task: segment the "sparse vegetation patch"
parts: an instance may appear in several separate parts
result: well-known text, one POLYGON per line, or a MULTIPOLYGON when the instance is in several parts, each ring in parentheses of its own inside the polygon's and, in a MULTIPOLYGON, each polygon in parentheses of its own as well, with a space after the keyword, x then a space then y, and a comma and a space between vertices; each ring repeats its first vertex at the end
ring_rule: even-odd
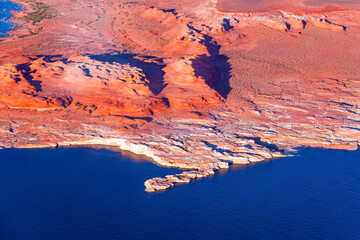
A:
POLYGON ((41 2, 31 2, 32 7, 34 11, 30 13, 26 14, 28 15, 24 17, 26 21, 30 22, 34 23, 32 24, 38 23, 45 19, 49 19, 54 18, 57 14, 56 10, 52 8, 41 2))
POLYGON ((98 108, 94 105, 90 105, 90 106, 82 104, 79 102, 75 102, 74 105, 76 108, 87 112, 91 113, 97 109, 98 108))

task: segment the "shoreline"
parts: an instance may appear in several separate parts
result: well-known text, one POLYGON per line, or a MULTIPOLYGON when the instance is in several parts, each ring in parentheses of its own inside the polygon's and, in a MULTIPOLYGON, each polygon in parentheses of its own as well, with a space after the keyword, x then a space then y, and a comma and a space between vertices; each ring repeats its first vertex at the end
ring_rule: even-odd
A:
POLYGON ((177 166, 169 165, 163 160, 155 155, 155 153, 143 148, 140 153, 137 149, 142 149, 134 144, 126 144, 126 140, 122 139, 116 139, 113 138, 109 139, 97 139, 82 141, 65 142, 47 145, 39 145, 7 148, 10 149, 27 149, 31 150, 42 149, 73 148, 83 148, 81 147, 96 149, 104 149, 121 153, 128 153, 133 160, 140 159, 143 161, 150 162, 160 167, 166 168, 183 170, 183 173, 175 174, 148 180, 144 182, 146 192, 162 192, 168 190, 176 185, 187 183, 211 176, 220 171, 226 171, 230 168, 240 168, 256 164, 262 162, 273 161, 280 158, 296 157, 299 150, 303 148, 346 151, 358 151, 359 149, 349 149, 329 147, 330 148, 322 147, 301 146, 293 149, 295 150, 282 156, 267 158, 257 162, 239 163, 233 162, 229 162, 216 169, 211 169, 200 171, 200 169, 192 168, 184 168, 177 166))
MULTIPOLYGON (((185 169, 180 167, 164 165, 160 162, 155 159, 157 158, 150 157, 151 154, 144 153, 140 153, 130 148, 123 148, 119 145, 114 144, 98 143, 91 143, 95 141, 80 142, 74 142, 62 143, 51 145, 44 145, 15 148, 0 148, 0 152, 3 149, 25 149, 30 150, 47 149, 70 148, 88 148, 97 150, 102 149, 114 152, 120 153, 125 156, 131 158, 131 161, 150 162, 155 165, 159 167, 166 168, 170 169, 189 170, 189 174, 183 174, 187 172, 185 172, 173 175, 168 175, 164 177, 170 179, 174 182, 169 183, 165 186, 163 183, 158 186, 154 186, 153 183, 148 183, 154 179, 150 179, 144 182, 145 187, 145 191, 149 193, 159 192, 163 192, 175 186, 180 184, 189 183, 194 181, 201 180, 202 178, 211 176, 220 172, 225 173, 232 168, 237 169, 242 169, 248 166, 255 165, 261 162, 263 163, 271 161, 276 161, 277 159, 301 156, 301 155, 296 154, 302 149, 337 150, 338 151, 358 151, 360 148, 356 149, 342 149, 321 147, 317 147, 303 146, 295 148, 295 151, 285 156, 279 157, 268 158, 258 162, 254 162, 243 164, 232 163, 228 163, 227 167, 217 169, 213 169, 213 171, 207 175, 202 174, 194 174, 195 169, 185 169)), ((110 141, 118 140, 120 139, 113 139, 110 141)))
MULTIPOLYGON (((87 142, 74 142, 62 143, 51 145, 44 145, 15 148, 0 148, 0 152, 3 149, 16 149, 33 150, 48 149, 69 148, 82 148, 99 149, 103 149, 111 151, 120 153, 125 156, 129 156, 131 160, 135 162, 139 160, 145 162, 150 162, 155 165, 159 167, 171 169, 176 169, 184 171, 189 171, 188 174, 185 172, 173 175, 169 175, 163 176, 174 181, 164 186, 163 183, 159 186, 155 186, 148 182, 152 180, 152 178, 144 182, 145 191, 149 193, 163 192, 175 186, 180 184, 189 183, 193 181, 201 180, 202 178, 211 176, 216 174, 221 171, 223 173, 227 171, 231 168, 244 168, 244 167, 257 164, 258 162, 249 163, 245 164, 229 163, 224 168, 215 169, 211 172, 205 173, 199 174, 193 173, 199 169, 195 169, 192 168, 188 169, 179 167, 166 165, 162 164, 164 161, 159 162, 154 158, 150 156, 154 154, 140 153, 130 148, 121 148, 121 146, 113 144, 99 143, 91 143, 87 142)), ((272 161, 281 158, 293 157, 297 155, 289 155, 281 157, 276 157, 263 160, 259 162, 263 162, 272 161)))
MULTIPOLYGON (((239 163, 228 161, 224 162, 224 161, 218 163, 216 167, 212 167, 205 169, 190 167, 187 168, 180 165, 170 165, 164 160, 157 156, 155 152, 148 149, 143 145, 137 144, 127 143, 127 141, 123 139, 110 138, 108 139, 95 139, 83 141, 60 142, 53 144, 39 145, 16 147, 12 147, 12 149, 51 149, 71 147, 85 147, 96 148, 96 146, 100 146, 111 147, 114 151, 123 152, 128 152, 137 156, 147 158, 146 161, 149 161, 160 167, 169 168, 175 168, 183 171, 182 173, 156 178, 150 179, 144 182, 146 192, 155 192, 167 190, 178 184, 186 183, 216 174, 216 171, 225 170, 233 166, 247 166, 250 164, 255 164, 255 162, 239 163)), ((261 162, 276 159, 280 157, 275 157, 271 158, 265 158, 261 160, 261 162)), ((292 157, 292 155, 282 155, 281 157, 292 157)))
POLYGON ((16 26, 12 29, 4 33, 10 36, 4 38, 4 40, 7 39, 13 38, 14 36, 15 35, 10 33, 15 32, 20 28, 24 26, 25 25, 21 19, 20 21, 20 15, 21 17, 30 11, 29 10, 27 7, 27 5, 20 1, 16 0, 9 0, 9 2, 12 2, 19 5, 22 9, 20 10, 10 10, 10 12, 12 16, 9 19, 5 20, 15 25, 16 26))

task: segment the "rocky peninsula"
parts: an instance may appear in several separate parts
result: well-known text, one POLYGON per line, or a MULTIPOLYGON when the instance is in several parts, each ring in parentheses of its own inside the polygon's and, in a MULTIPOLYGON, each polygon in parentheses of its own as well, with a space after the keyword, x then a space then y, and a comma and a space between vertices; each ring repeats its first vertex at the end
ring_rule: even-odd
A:
POLYGON ((14 12, 13 20, 19 27, 10 32, 11 37, 0 40, 0 147, 30 148, 93 144, 109 145, 151 157, 158 165, 183 169, 183 173, 150 179, 145 182, 146 191, 151 192, 168 189, 178 183, 185 183, 214 174, 217 170, 227 168, 232 164, 247 164, 292 155, 298 147, 316 147, 353 150, 358 149, 360 138, 360 4, 356 1, 301 1, 285 0, 275 4, 259 0, 251 4, 247 1, 169 0, 157 1, 97 0, 47 0, 35 1, 16 0, 26 11, 14 12))

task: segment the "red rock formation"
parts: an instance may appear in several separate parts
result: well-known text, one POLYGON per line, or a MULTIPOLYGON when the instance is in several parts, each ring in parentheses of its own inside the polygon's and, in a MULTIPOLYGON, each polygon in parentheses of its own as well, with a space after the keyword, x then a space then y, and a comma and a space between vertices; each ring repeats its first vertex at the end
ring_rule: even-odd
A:
POLYGON ((346 149, 357 149, 360 139, 360 67, 360 10, 357 1, 339 1, 328 4, 324 1, 234 1, 230 0, 216 1, 167 0, 163 1, 59 1, 42 0, 57 13, 56 17, 31 24, 22 18, 33 8, 30 2, 18 0, 27 11, 16 13, 14 20, 20 27, 12 32, 12 36, 0 42, 0 147, 36 147, 99 144, 112 145, 151 157, 157 164, 185 169, 184 173, 147 180, 145 184, 147 191, 165 190, 177 183, 188 183, 193 179, 205 177, 232 164, 245 164, 290 155, 296 147, 304 146, 346 149))

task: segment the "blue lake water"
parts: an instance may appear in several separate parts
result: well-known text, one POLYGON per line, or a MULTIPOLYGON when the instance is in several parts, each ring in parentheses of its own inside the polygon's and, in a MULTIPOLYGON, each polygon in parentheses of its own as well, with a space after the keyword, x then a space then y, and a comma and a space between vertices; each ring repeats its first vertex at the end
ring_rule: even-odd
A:
POLYGON ((9 35, 5 33, 16 27, 17 26, 8 21, 12 16, 11 12, 9 11, 14 10, 23 10, 23 7, 22 9, 21 5, 11 2, 7 0, 0 0, 0 38, 8 37, 9 35))
POLYGON ((0 240, 70 240, 165 239, 332 239, 360 239, 360 151, 353 152, 315 149, 301 149, 298 157, 278 159, 245 167, 232 167, 229 171, 219 172, 212 177, 177 186, 166 192, 151 194, 144 192, 143 182, 148 178, 180 172, 176 169, 168 169, 157 166, 150 162, 137 160, 121 153, 102 149, 78 148, 62 148, 58 149, 25 150, 11 149, 0 150, 0 240))

